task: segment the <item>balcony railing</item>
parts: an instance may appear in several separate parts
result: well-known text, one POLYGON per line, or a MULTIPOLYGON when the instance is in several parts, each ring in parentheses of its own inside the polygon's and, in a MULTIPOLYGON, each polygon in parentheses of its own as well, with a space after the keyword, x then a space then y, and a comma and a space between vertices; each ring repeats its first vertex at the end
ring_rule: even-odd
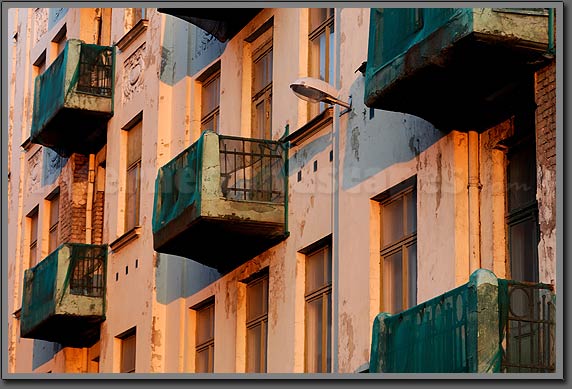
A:
POLYGON ((549 372, 555 371, 554 337, 555 321, 554 295, 551 286, 543 284, 528 284, 498 279, 490 272, 478 269, 468 283, 400 313, 393 315, 383 313, 377 316, 374 322, 370 364, 370 372, 403 373, 549 372))
POLYGON ((285 216, 285 194, 287 189, 286 154, 284 147, 280 142, 218 135, 212 132, 204 132, 200 139, 160 169, 157 177, 153 224, 155 251, 184 256, 222 270, 231 268, 265 250, 284 238, 286 233, 285 216), (214 238, 225 243, 215 247, 205 244, 214 238))
POLYGON ((483 130, 508 118, 528 104, 533 97, 533 91, 529 84, 534 71, 547 64, 553 56, 553 42, 554 30, 550 21, 553 15, 549 11, 517 12, 513 9, 502 10, 491 8, 386 8, 371 10, 368 57, 366 71, 365 104, 370 107, 416 115, 429 121, 441 130, 483 130))
POLYGON ((21 320, 21 337, 39 339, 55 342, 74 347, 86 347, 99 340, 99 325, 105 318, 105 287, 107 246, 69 243, 60 246, 37 265, 25 271, 21 320))
POLYGON ((36 77, 31 135, 31 141, 53 149, 62 155, 67 156, 74 152, 85 154, 99 150, 106 142, 106 124, 113 112, 114 49, 111 47, 86 44, 79 40, 69 39, 64 49, 49 67, 40 75, 36 77))

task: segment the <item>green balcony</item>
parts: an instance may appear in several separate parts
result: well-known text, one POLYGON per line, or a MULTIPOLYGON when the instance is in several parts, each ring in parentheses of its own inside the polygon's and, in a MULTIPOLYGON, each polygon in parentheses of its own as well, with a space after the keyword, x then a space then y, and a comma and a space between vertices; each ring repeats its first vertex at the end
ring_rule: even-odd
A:
POLYGON ((415 115, 427 120, 442 130, 483 130, 511 116, 517 111, 529 108, 534 96, 533 82, 535 70, 549 62, 553 56, 554 17, 553 10, 542 9, 446 8, 371 9, 368 56, 366 70, 365 104, 370 107, 415 115))
POLYGON ((153 225, 154 249, 158 252, 183 256, 217 269, 221 272, 227 272, 273 246, 287 237, 286 208, 285 202, 287 187, 286 150, 281 142, 218 135, 208 130, 192 145, 160 169, 156 181, 153 225))
POLYGON ((70 39, 63 50, 50 66, 40 75, 36 77, 32 123, 30 141, 53 149, 63 156, 68 156, 74 153, 88 154, 97 152, 106 142, 107 132, 107 122, 113 113, 114 48, 83 43, 81 40, 70 39))
POLYGON ((477 270, 470 278, 468 283, 400 313, 393 315, 382 313, 375 318, 373 326, 371 355, 369 372, 386 373, 550 373, 555 371, 555 296, 551 285, 498 279, 489 270, 477 270))
POLYGON ((25 271, 24 276, 23 296, 21 316, 21 337, 56 342, 68 347, 89 347, 99 340, 101 322, 105 320, 106 266, 107 246, 67 243, 60 246, 37 265, 25 271))

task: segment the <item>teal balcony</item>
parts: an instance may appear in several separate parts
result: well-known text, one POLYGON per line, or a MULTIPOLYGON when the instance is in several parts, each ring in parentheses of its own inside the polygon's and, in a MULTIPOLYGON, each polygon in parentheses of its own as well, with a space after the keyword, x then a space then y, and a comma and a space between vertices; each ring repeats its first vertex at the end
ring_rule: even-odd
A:
POLYGON ((49 67, 40 75, 36 77, 32 123, 30 141, 53 149, 64 157, 75 153, 87 154, 96 152, 106 143, 107 131, 107 123, 113 112, 114 49, 110 47, 87 44, 75 39, 71 39, 66 42, 65 48, 49 67))
POLYGON ((555 371, 555 297, 552 285, 527 283, 498 279, 489 271, 477 270, 470 278, 468 283, 400 313, 393 315, 381 313, 374 320, 369 372, 386 373, 549 373, 555 371))
POLYGON ((21 317, 21 337, 45 340, 71 347, 89 347, 99 340, 101 322, 105 320, 106 266, 107 246, 66 243, 62 245, 34 267, 25 271, 21 317))
POLYGON ((533 80, 535 71, 553 58, 554 48, 553 10, 540 9, 444 8, 371 9, 368 56, 366 70, 365 104, 370 107, 411 114, 423 118, 442 130, 483 130, 511 116, 517 111, 529 108, 534 100, 533 80))
POLYGON ((160 169, 156 179, 153 225, 154 249, 158 252, 186 257, 224 272, 229 271, 280 242, 287 237, 286 214, 287 183, 286 151, 281 143, 274 141, 224 136, 207 131, 192 145, 160 169))

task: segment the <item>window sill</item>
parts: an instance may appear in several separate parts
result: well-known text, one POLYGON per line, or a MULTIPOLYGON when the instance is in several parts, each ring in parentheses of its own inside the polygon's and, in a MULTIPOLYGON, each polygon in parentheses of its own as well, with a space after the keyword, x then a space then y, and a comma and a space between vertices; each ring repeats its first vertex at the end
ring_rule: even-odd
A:
POLYGON ((333 112, 333 107, 328 107, 319 114, 313 118, 304 125, 286 137, 284 141, 290 141, 293 146, 303 142, 309 138, 321 129, 328 124, 332 122, 333 112))
POLYGON ((115 45, 122 51, 126 48, 138 37, 147 29, 148 25, 148 19, 140 19, 127 33, 123 35, 115 45))
POLYGON ((110 249, 114 252, 116 252, 129 243, 134 240, 138 238, 140 234, 141 226, 136 226, 122 235, 114 241, 109 245, 110 249))
POLYGON ((22 149, 24 149, 24 151, 28 151, 31 148, 32 144, 30 137, 28 137, 21 145, 22 149))

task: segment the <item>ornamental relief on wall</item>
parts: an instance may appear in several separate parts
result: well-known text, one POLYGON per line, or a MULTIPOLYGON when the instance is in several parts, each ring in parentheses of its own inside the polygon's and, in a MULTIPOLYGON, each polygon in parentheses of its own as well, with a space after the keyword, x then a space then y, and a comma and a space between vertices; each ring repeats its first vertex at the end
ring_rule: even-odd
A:
POLYGON ((141 91, 143 86, 143 73, 145 69, 144 55, 146 49, 146 45, 144 42, 124 63, 123 69, 122 86, 123 91, 122 95, 124 104, 128 102, 133 98, 133 96, 141 91))
POLYGON ((40 164, 42 148, 38 148, 38 149, 28 160, 28 170, 27 168, 28 173, 27 192, 30 193, 35 193, 40 187, 41 172, 41 168, 40 164))
POLYGON ((48 8, 36 8, 34 11, 34 44, 38 43, 38 42, 44 35, 47 31, 48 23, 48 8))

